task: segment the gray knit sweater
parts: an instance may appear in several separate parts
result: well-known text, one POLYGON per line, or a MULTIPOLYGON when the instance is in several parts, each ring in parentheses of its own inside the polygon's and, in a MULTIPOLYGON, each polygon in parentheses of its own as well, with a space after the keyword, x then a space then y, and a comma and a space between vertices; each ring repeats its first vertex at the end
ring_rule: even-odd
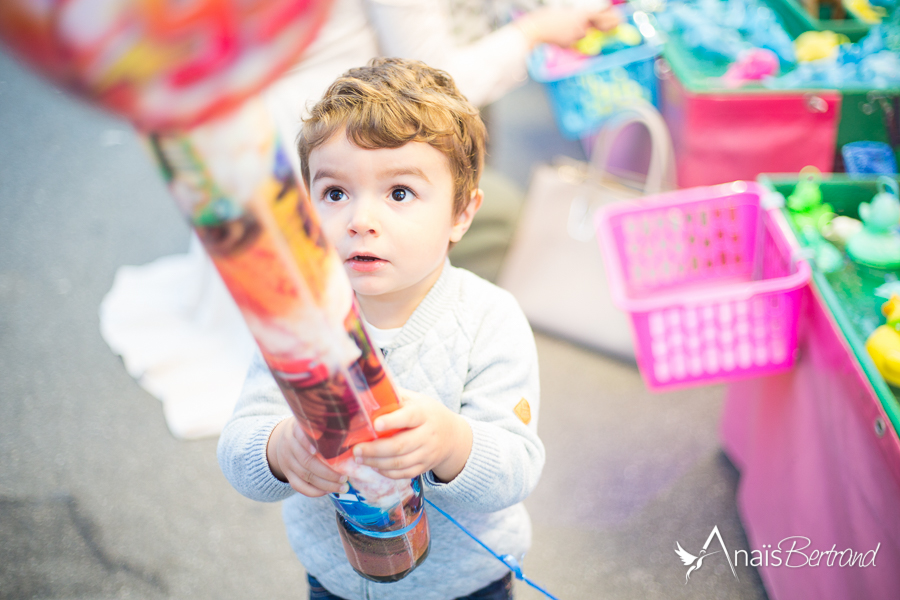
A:
MULTIPOLYGON (((537 357, 533 336, 522 311, 509 293, 465 270, 445 264, 442 275, 391 344, 382 350, 397 385, 429 395, 463 416, 473 428, 473 448, 464 469, 451 483, 438 483, 429 472, 426 476, 426 497, 454 517, 498 553, 522 557, 531 544, 531 523, 522 502, 536 486, 544 461, 544 448, 536 433, 539 402, 537 357), (530 406, 531 420, 527 426, 513 411, 524 397, 530 406)), ((266 444, 274 425, 291 413, 260 355, 252 363, 235 411, 219 439, 218 456, 223 473, 241 494, 259 501, 283 501, 283 515, 290 544, 306 569, 333 593, 349 600, 446 600, 464 596, 504 576, 508 569, 437 512, 426 508, 431 532, 431 555, 405 579, 394 583, 373 583, 357 575, 348 564, 339 536, 332 502, 326 497, 312 499, 297 493, 272 475, 266 459, 266 444)))

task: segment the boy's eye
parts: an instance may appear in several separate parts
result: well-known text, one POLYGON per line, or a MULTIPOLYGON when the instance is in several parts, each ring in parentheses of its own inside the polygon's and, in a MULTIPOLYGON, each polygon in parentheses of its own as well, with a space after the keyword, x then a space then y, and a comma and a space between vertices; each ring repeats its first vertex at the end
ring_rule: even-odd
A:
POLYGON ((343 200, 346 196, 342 190, 336 189, 331 189, 326 192, 326 197, 328 201, 335 202, 339 202, 343 200))
POLYGON ((412 195, 410 191, 404 188, 396 188, 391 193, 391 198, 395 201, 399 202, 403 202, 408 200, 412 198, 412 195))

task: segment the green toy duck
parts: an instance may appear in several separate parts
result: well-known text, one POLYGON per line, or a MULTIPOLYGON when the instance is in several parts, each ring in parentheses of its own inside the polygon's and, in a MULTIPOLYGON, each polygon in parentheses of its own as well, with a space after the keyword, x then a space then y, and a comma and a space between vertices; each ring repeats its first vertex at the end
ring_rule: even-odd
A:
POLYGON ((799 180, 793 192, 787 199, 786 204, 792 221, 801 238, 814 253, 814 263, 820 271, 827 273, 837 271, 843 264, 844 260, 839 250, 823 237, 820 231, 829 224, 834 215, 832 206, 824 202, 819 184, 822 173, 814 167, 806 167, 799 173, 806 176, 799 180))
POLYGON ((812 228, 817 231, 829 221, 833 215, 833 209, 831 205, 824 202, 820 187, 821 173, 814 167, 808 166, 800 171, 800 175, 805 177, 800 178, 792 193, 787 199, 787 207, 797 230, 803 233, 812 228))
POLYGON ((860 203, 859 214, 863 224, 863 229, 848 240, 846 250, 851 259, 860 264, 880 269, 891 270, 900 268, 900 233, 897 228, 900 223, 900 188, 895 180, 882 175, 877 181, 879 191, 870 203, 860 203))
POLYGON ((887 323, 876 328, 866 341, 866 348, 876 367, 886 381, 895 386, 900 386, 900 296, 893 294, 889 300, 882 305, 882 312, 887 318, 887 323))

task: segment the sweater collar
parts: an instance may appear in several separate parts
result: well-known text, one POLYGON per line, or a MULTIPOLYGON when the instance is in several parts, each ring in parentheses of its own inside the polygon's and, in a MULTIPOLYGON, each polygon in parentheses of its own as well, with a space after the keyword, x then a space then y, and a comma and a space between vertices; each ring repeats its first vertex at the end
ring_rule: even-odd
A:
POLYGON ((460 281, 459 271, 451 265, 448 258, 444 264, 441 275, 404 325, 401 331, 387 349, 392 349, 420 339, 426 332, 430 330, 445 312, 452 309, 453 305, 454 291, 458 289, 460 281))

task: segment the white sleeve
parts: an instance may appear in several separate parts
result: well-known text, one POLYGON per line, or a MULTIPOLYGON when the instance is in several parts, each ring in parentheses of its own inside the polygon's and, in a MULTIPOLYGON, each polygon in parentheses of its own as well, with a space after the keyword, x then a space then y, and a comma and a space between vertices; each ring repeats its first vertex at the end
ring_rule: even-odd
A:
POLYGON ((529 51, 527 40, 518 28, 512 25, 507 25, 468 45, 457 45, 451 33, 450 23, 443 9, 444 3, 437 0, 368 0, 369 18, 377 33, 381 54, 387 56, 416 59, 448 72, 454 79, 463 94, 476 106, 488 104, 527 80, 526 61, 529 51))

